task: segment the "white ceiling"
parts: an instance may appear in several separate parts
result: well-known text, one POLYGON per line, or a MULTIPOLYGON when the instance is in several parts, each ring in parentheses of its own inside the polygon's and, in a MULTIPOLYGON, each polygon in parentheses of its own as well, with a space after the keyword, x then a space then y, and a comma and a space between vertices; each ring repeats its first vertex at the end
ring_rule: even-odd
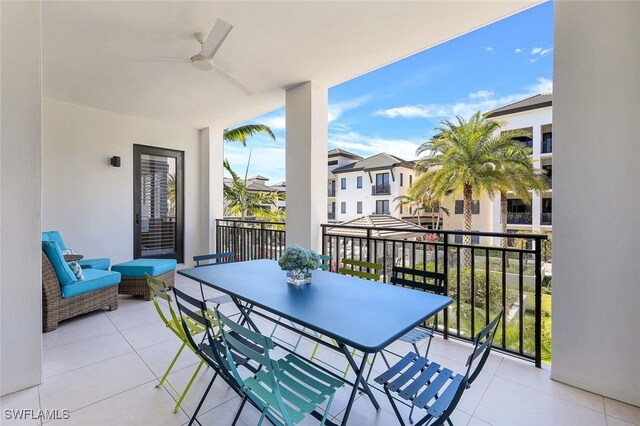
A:
POLYGON ((539 0, 527 1, 438 1, 405 2, 357 1, 325 2, 316 1, 136 2, 47 1, 43 5, 43 76, 45 96, 101 109, 157 120, 201 127, 213 124, 227 127, 284 105, 284 89, 312 79, 330 87, 417 52, 537 4, 539 0), (190 63, 133 60, 125 56, 190 57, 200 50, 192 35, 195 31, 208 34, 217 17, 227 21, 235 27, 214 58, 218 63, 256 93, 248 96, 216 73, 196 70, 190 63))

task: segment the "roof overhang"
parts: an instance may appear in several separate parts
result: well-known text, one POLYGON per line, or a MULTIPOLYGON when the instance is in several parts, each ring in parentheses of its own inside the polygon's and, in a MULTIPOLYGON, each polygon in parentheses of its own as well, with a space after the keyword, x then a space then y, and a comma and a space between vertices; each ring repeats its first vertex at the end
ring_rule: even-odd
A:
POLYGON ((214 125, 226 127, 283 106, 285 90, 308 80, 330 87, 538 4, 540 1, 349 1, 332 2, 312 1, 197 2, 175 1, 124 2, 108 1, 45 1, 42 8, 43 34, 43 90, 45 96, 82 105, 150 119, 199 127, 214 125), (197 70, 189 62, 135 59, 145 57, 190 57, 200 50, 193 36, 197 32, 208 33, 218 17, 235 26, 215 57, 217 63, 255 93, 247 95, 216 73, 197 70))

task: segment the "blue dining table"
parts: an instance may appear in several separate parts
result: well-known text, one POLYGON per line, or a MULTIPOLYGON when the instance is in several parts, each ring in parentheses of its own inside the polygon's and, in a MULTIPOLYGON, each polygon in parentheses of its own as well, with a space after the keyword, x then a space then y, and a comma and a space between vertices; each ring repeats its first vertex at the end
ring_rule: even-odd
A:
POLYGON ((377 353, 427 319, 433 317, 453 302, 449 297, 320 270, 312 271, 312 284, 296 285, 286 283, 285 272, 281 270, 276 261, 263 259, 206 266, 179 270, 179 274, 229 295, 252 328, 260 331, 251 319, 256 307, 333 339, 338 343, 338 347, 327 344, 343 353, 356 374, 356 378, 342 422, 345 426, 359 387, 366 393, 376 409, 380 407, 363 376, 368 355, 377 353), (357 349, 363 353, 362 362, 357 366, 348 347, 357 349))

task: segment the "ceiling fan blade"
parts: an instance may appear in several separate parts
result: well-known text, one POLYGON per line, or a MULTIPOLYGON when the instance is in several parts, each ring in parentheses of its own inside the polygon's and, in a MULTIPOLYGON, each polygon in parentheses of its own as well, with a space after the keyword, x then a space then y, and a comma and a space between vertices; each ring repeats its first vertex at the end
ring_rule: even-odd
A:
POLYGON ((184 62, 191 61, 191 58, 166 57, 157 57, 135 56, 118 56, 118 58, 139 61, 179 61, 184 62))
POLYGON ((212 59, 230 32, 232 30, 233 26, 227 22, 220 19, 217 19, 206 41, 202 45, 200 54, 209 58, 212 59))
POLYGON ((236 79, 223 69, 216 65, 215 66, 215 71, 246 94, 248 95, 252 95, 255 93, 254 92, 236 79))

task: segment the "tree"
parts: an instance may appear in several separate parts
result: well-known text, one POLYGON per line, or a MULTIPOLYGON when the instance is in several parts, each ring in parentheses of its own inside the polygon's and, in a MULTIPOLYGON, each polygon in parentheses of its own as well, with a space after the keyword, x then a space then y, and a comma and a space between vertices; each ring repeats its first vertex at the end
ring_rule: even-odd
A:
MULTIPOLYGON (((542 171, 534 168, 533 163, 529 156, 532 150, 521 143, 517 143, 502 153, 504 157, 501 162, 501 177, 502 181, 498 183, 500 195, 500 220, 502 233, 507 233, 508 211, 508 192, 511 191, 527 205, 531 203, 531 191, 539 192, 548 188, 548 184, 542 171)), ((513 139, 524 136, 530 136, 529 132, 525 132, 518 130, 503 132, 502 136, 513 139)), ((508 238, 505 237, 501 239, 501 246, 505 249, 508 245, 508 238)))
MULTIPOLYGON (((472 231, 472 205, 474 198, 479 199, 485 192, 492 198, 504 180, 504 169, 510 161, 521 161, 519 157, 511 158, 503 154, 522 143, 513 139, 509 132, 494 135, 502 124, 498 122, 489 120, 479 110, 468 121, 460 116, 456 117, 456 123, 446 120, 442 121, 436 136, 421 145, 416 154, 429 153, 430 155, 419 160, 416 166, 418 177, 409 193, 414 195, 426 192, 435 198, 443 198, 450 189, 455 194, 463 194, 464 231, 472 231)), ((463 266, 470 266, 470 250, 463 250, 463 266)), ((470 246, 472 242, 471 235, 464 235, 463 243, 470 246)))
POLYGON ((276 208, 276 202, 284 199, 284 194, 274 190, 273 192, 251 192, 247 183, 247 178, 251 156, 250 152, 244 179, 231 169, 229 162, 225 159, 223 164, 225 169, 231 176, 231 181, 229 185, 224 184, 224 198, 227 204, 225 208, 225 215, 235 216, 239 216, 243 219, 247 216, 253 216, 268 220, 278 220, 282 218, 282 213, 276 208))
POLYGON ((432 216, 432 229, 438 229, 442 212, 449 215, 448 209, 440 206, 440 200, 433 199, 427 192, 411 195, 402 195, 395 197, 393 201, 397 203, 395 210, 398 210, 401 206, 404 208, 411 208, 413 217, 417 217, 418 226, 421 226, 421 213, 427 211, 432 211, 435 207, 439 208, 437 217, 432 216))
POLYGON ((230 129, 225 129, 223 133, 223 138, 225 142, 238 142, 245 146, 249 138, 259 133, 263 133, 268 134, 273 140, 277 140, 273 132, 269 126, 261 124, 249 124, 230 129))

